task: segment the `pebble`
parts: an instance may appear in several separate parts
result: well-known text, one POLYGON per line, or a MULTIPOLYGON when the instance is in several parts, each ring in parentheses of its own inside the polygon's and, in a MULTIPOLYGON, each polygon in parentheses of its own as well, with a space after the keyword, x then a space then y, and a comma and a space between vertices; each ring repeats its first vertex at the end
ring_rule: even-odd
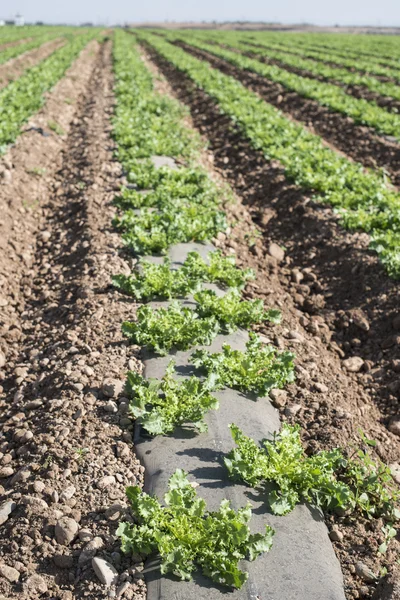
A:
POLYGON ((327 393, 328 391, 328 387, 323 383, 316 382, 314 385, 315 390, 320 393, 327 393))
POLYGON ((89 541, 83 549, 79 556, 78 563, 80 565, 86 564, 96 555, 97 551, 103 547, 103 541, 101 537, 96 537, 89 541))
POLYGON ((3 352, 0 351, 0 368, 3 368, 5 366, 6 362, 6 358, 3 352))
POLYGON ((21 497, 21 504, 25 505, 26 506, 30 506, 32 509, 40 511, 49 509, 48 508, 48 504, 42 499, 35 496, 31 496, 27 495, 21 497))
POLYGON ((104 379, 102 387, 102 391, 105 396, 109 398, 117 398, 122 392, 124 388, 124 382, 120 380, 114 379, 104 379))
POLYGON ((43 401, 41 399, 38 399, 31 401, 26 404, 25 407, 26 410, 33 410, 38 408, 43 405, 43 401))
POLYGON ((42 240, 42 241, 46 242, 49 241, 49 240, 51 236, 51 232, 46 230, 47 231, 43 231, 40 236, 42 240))
POLYGON ((95 573, 100 581, 108 587, 117 582, 118 577, 118 573, 114 567, 110 563, 103 559, 98 557, 92 558, 92 566, 95 573))
POLYGON ((13 501, 11 500, 4 503, 0 506, 0 525, 4 524, 8 519, 9 515, 17 508, 17 504, 13 501))
POLYGON ((352 372, 359 372, 362 367, 364 363, 363 359, 361 357, 355 356, 344 360, 342 364, 347 371, 352 372))
POLYGON ((280 408, 284 406, 286 404, 287 400, 287 393, 285 390, 277 389, 272 389, 269 393, 272 403, 275 407, 280 408))
POLYGON ((356 563, 355 567, 355 571, 358 576, 362 579, 367 582, 372 582, 376 581, 376 577, 369 568, 369 567, 360 561, 356 563))
POLYGON ((48 588, 46 581, 40 575, 34 574, 29 577, 23 584, 23 588, 24 592, 29 594, 32 598, 32 592, 36 592, 38 594, 44 594, 47 592, 48 588))
POLYGON ((77 522, 73 519, 69 517, 62 517, 57 523, 55 527, 55 537, 58 543, 65 546, 70 544, 75 537, 78 531, 79 526, 77 522))
MULTIPOLYGON (((393 463, 389 465, 389 466, 391 473, 392 476, 396 483, 400 484, 400 465, 397 463, 393 463)), ((1 508, 0 510, 0 515, 1 513, 1 508)))
POLYGON ((285 254, 284 250, 277 244, 273 242, 269 245, 268 252, 268 254, 273 257, 280 262, 284 260, 285 254))
POLYGON ((0 564, 0 576, 6 578, 9 582, 14 583, 18 581, 20 577, 20 575, 19 571, 12 567, 10 567, 4 564, 0 564))
POLYGON ((304 342, 304 338, 298 331, 292 330, 293 331, 289 331, 288 338, 293 342, 300 343, 304 342))
POLYGON ((2 467, 0 470, 0 478, 7 478, 14 474, 14 469, 11 467, 9 467, 5 466, 7 467, 2 467))
POLYGON ((108 520, 112 521, 116 520, 120 518, 124 510, 124 509, 121 504, 114 504, 110 506, 110 507, 106 509, 105 513, 106 517, 108 520))
POLYGON ((110 476, 105 476, 99 480, 97 481, 97 485, 98 489, 104 489, 116 483, 115 477, 112 475, 108 475, 110 476))
POLYGON ((88 542, 93 539, 93 535, 90 530, 86 528, 82 528, 79 532, 79 539, 84 542, 88 542))
POLYGON ((111 400, 109 400, 105 406, 104 404, 104 410, 107 412, 112 414, 117 412, 118 410, 118 408, 115 402, 111 400))
POLYGON ((302 274, 298 269, 292 269, 291 274, 291 280, 299 285, 304 278, 303 272, 302 274))
POLYGON ((303 407, 299 404, 293 404, 285 409, 285 415, 291 417, 293 417, 297 415, 302 408, 303 407))
POLYGON ((63 502, 64 502, 72 498, 76 492, 76 488, 74 486, 70 486, 66 488, 65 489, 60 495, 60 501, 63 502))
POLYGON ((338 542, 342 542, 343 538, 344 537, 342 532, 336 528, 333 528, 329 533, 329 537, 331 541, 338 542))

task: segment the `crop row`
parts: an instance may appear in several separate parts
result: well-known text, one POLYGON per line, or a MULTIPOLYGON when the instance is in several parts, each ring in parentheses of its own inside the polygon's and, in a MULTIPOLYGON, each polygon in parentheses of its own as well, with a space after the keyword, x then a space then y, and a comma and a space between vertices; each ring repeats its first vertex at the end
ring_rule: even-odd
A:
POLYGON ((66 45, 52 53, 49 57, 27 71, 19 78, 0 91, 0 155, 5 152, 8 145, 14 142, 20 132, 22 126, 34 112, 38 110, 44 102, 44 94, 54 86, 88 42, 100 34, 98 29, 89 33, 81 34, 70 38, 66 45))
POLYGON ((53 28, 48 27, 28 26, 21 27, 9 26, 3 26, 0 31, 0 45, 6 43, 17 41, 41 35, 46 31, 48 31, 53 28))
MULTIPOLYGON (((343 114, 352 118, 355 123, 372 127, 379 133, 393 136, 400 140, 400 115, 388 112, 373 102, 355 98, 349 95, 341 88, 335 85, 300 76, 274 65, 270 65, 218 46, 195 40, 191 40, 191 45, 211 53, 233 64, 241 69, 245 69, 260 75, 283 86, 287 89, 295 92, 301 96, 315 100, 332 110, 343 114)), ((176 37, 172 33, 170 37, 176 37)))
POLYGON ((65 28, 52 28, 41 35, 34 38, 31 41, 7 48, 0 52, 0 64, 4 63, 11 59, 16 57, 23 53, 38 47, 47 42, 52 40, 65 34, 65 28))
POLYGON ((369 70, 368 65, 377 67, 381 64, 399 71, 400 67, 400 61, 396 57, 400 49, 384 45, 389 39, 386 35, 383 40, 381 36, 378 41, 371 37, 363 36, 356 36, 352 43, 348 43, 351 39, 344 44, 341 36, 325 36, 319 39, 313 36, 307 36, 263 34, 254 33, 250 35, 245 32, 245 37, 261 43, 281 43, 289 48, 298 49, 304 52, 317 52, 322 56, 327 55, 326 60, 338 61, 342 58, 347 58, 356 62, 361 61, 367 68, 367 73, 369 70), (371 45, 366 47, 362 44, 367 40, 370 42, 377 42, 377 45, 371 45))
MULTIPOLYGON (((189 231, 185 220, 178 222, 170 239, 170 214, 176 204, 179 212, 193 209, 196 216, 200 204, 208 214, 220 213, 221 193, 206 173, 196 167, 199 140, 182 125, 182 108, 174 101, 154 91, 151 78, 130 35, 119 30, 115 34, 114 58, 116 105, 114 126, 117 154, 129 183, 114 200, 118 210, 116 226, 123 229, 128 250, 140 257, 156 250, 137 242, 137 228, 146 227, 152 237, 152 219, 158 231, 166 233, 161 251, 166 252, 175 241, 204 240, 200 230, 189 231), (153 160, 156 155, 173 157, 185 166, 156 168, 153 160)), ((274 324, 281 318, 277 311, 265 309, 261 300, 244 301, 240 292, 255 273, 237 268, 234 257, 212 252, 206 261, 193 251, 179 268, 174 269, 167 258, 162 264, 141 259, 140 266, 128 276, 116 275, 113 281, 117 288, 139 300, 173 300, 159 309, 146 305, 138 308, 136 320, 123 323, 123 331, 133 343, 147 346, 157 354, 209 344, 219 331, 228 332, 268 320, 274 324), (201 286, 206 282, 218 283, 223 289, 223 296, 201 286), (187 307, 179 298, 194 293, 196 308, 187 307)), ((204 500, 198 496, 186 473, 178 469, 171 477, 164 507, 158 499, 145 494, 137 487, 128 487, 127 492, 136 522, 122 522, 118 528, 123 550, 145 558, 154 552, 161 554, 161 573, 173 573, 182 579, 190 579, 196 567, 218 584, 240 588, 248 576, 237 567, 241 557, 253 560, 272 546, 273 530, 266 524, 264 534, 251 535, 248 525, 251 515, 250 505, 235 511, 225 499, 217 512, 208 511, 204 500)), ((270 481, 275 486, 268 498, 269 507, 276 514, 284 515, 292 510, 297 503, 308 500, 328 510, 337 508, 358 509, 371 516, 384 514, 396 519, 397 492, 393 488, 389 469, 357 454, 357 459, 345 459, 341 451, 321 452, 307 458, 302 447, 298 428, 287 426, 272 440, 260 447, 232 424, 231 431, 235 447, 225 458, 224 464, 231 477, 255 487, 270 481)), ((170 435, 177 427, 192 424, 201 436, 206 434, 206 413, 219 407, 213 392, 225 387, 266 395, 273 387, 282 387, 293 379, 293 355, 265 345, 252 333, 245 351, 236 351, 226 344, 221 352, 212 354, 205 350, 195 350, 190 359, 204 377, 178 378, 171 360, 161 380, 149 381, 136 372, 128 372, 126 392, 130 399, 130 416, 139 419, 149 435, 170 435)), ((209 227, 207 238, 213 238, 218 230, 227 230, 226 222, 218 219, 218 227, 209 227)))
POLYGON ((380 95, 396 99, 400 99, 400 87, 394 83, 387 82, 383 82, 376 78, 365 74, 358 74, 349 70, 350 69, 329 66, 325 61, 309 60, 278 49, 272 45, 268 45, 264 50, 264 46, 256 48, 252 45, 239 41, 233 41, 230 36, 223 35, 219 37, 219 43, 226 44, 243 52, 251 53, 264 58, 269 59, 277 60, 285 65, 306 71, 312 74, 327 80, 331 80, 331 83, 341 83, 351 86, 362 86, 380 95))
POLYGON ((372 246, 378 253, 389 273, 396 278, 400 275, 399 241, 400 237, 399 217, 400 195, 388 186, 379 173, 365 170, 361 164, 354 163, 325 146, 320 138, 287 118, 278 110, 262 100, 236 80, 210 67, 207 62, 199 60, 157 36, 141 32, 140 37, 146 40, 163 56, 177 68, 185 73, 214 99, 224 113, 230 116, 256 149, 261 150, 268 159, 278 159, 282 165, 288 178, 314 194, 320 200, 331 203, 341 214, 343 223, 350 228, 364 230, 372 236, 372 246))

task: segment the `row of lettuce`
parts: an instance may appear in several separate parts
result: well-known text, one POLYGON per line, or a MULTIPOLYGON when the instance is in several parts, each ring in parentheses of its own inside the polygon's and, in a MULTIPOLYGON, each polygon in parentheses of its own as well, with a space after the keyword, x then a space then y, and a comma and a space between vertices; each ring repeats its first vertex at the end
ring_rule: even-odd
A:
POLYGON ((0 65, 30 50, 37 48, 46 43, 59 37, 61 37, 67 33, 72 33, 66 27, 54 27, 52 28, 45 28, 42 34, 27 40, 22 43, 8 47, 0 51, 0 65))
MULTIPOLYGON (((208 346, 219 332, 226 333, 269 321, 272 326, 280 321, 279 311, 264 308, 261 300, 242 300, 242 290, 255 275, 253 271, 239 269, 233 256, 214 251, 204 260, 198 252, 190 252, 180 268, 174 268, 167 256, 162 263, 145 259, 148 254, 167 254, 169 247, 178 242, 202 241, 213 238, 228 227, 221 206, 224 193, 198 165, 199 139, 183 125, 184 110, 177 102, 154 91, 152 77, 141 58, 135 37, 119 30, 115 33, 114 58, 116 106, 114 120, 114 135, 117 145, 116 157, 122 164, 128 183, 115 198, 117 209, 115 225, 121 232, 127 251, 141 258, 131 275, 114 275, 114 286, 139 301, 168 300, 167 304, 157 307, 142 304, 134 320, 123 323, 123 331, 132 343, 145 346, 161 356, 182 349, 193 349, 191 361, 199 376, 178 378, 172 359, 160 381, 149 381, 133 370, 127 374, 126 391, 130 398, 131 419, 140 418, 142 428, 150 435, 172 435, 177 427, 192 426, 201 435, 206 435, 208 411, 218 409, 218 401, 213 392, 226 387, 262 396, 293 381, 293 355, 264 343, 252 332, 244 351, 235 350, 225 343, 221 352, 213 353, 195 346, 208 346), (156 167, 154 156, 167 156, 175 159, 180 168, 169 166, 156 167), (225 293, 221 295, 203 287, 203 283, 218 283, 225 293), (182 300, 189 294, 194 295, 195 307, 188 306, 182 300)), ((235 510, 224 499, 218 511, 210 512, 185 471, 178 470, 171 476, 164 502, 143 492, 137 487, 128 487, 127 494, 132 506, 134 522, 121 522, 118 530, 123 550, 145 558, 154 553, 161 555, 161 573, 173 573, 182 579, 190 579, 198 567, 217 584, 240 588, 248 577, 238 566, 242 558, 253 560, 271 547, 273 531, 267 524, 263 534, 250 534, 251 506, 235 510)), ((354 458, 346 458, 340 449, 307 456, 301 444, 299 428, 287 425, 270 441, 260 445, 244 435, 236 425, 231 425, 231 432, 235 446, 223 461, 231 478, 261 490, 268 481, 273 489, 268 496, 269 508, 276 514, 285 515, 300 502, 309 501, 328 510, 358 510, 372 517, 382 515, 391 520, 396 520, 398 495, 387 467, 373 462, 365 452, 356 452, 354 458)))
POLYGON ((300 54, 350 68, 357 71, 389 77, 399 80, 400 76, 400 47, 394 48, 386 44, 398 39, 385 36, 356 36, 347 39, 342 36, 331 35, 322 37, 316 36, 287 35, 255 32, 253 33, 243 32, 242 39, 256 43, 267 44, 275 44, 295 54, 300 54), (365 45, 365 42, 369 43, 369 47, 365 45))
MULTIPOLYGON (((244 41, 230 32, 224 32, 222 36, 212 38, 219 43, 231 46, 243 52, 253 54, 262 59, 277 61, 285 68, 290 67, 301 71, 300 75, 309 78, 317 77, 326 80, 330 83, 348 86, 360 86, 374 92, 380 96, 400 100, 400 87, 398 83, 385 81, 365 73, 357 73, 347 68, 327 64, 326 59, 315 60, 314 58, 304 58, 303 53, 294 54, 275 44, 261 41, 257 43, 244 41)), ((330 89, 318 87, 320 91, 330 89)), ((400 76, 400 68, 397 76, 400 76)))
MULTIPOLYGON (((285 116, 277 109, 265 101, 234 78, 222 73, 217 69, 212 69, 206 60, 199 60, 186 51, 160 37, 141 30, 139 36, 180 71, 186 74, 216 102, 223 113, 230 116, 236 126, 255 148, 263 153, 268 160, 275 159, 281 163, 288 178, 313 195, 316 200, 330 203, 340 215, 342 223, 348 228, 367 232, 371 239, 371 248, 377 252, 388 273, 394 277, 400 277, 400 194, 389 185, 385 176, 379 172, 367 170, 360 164, 351 161, 326 146, 320 138, 285 116)), ((231 60, 238 60, 238 54, 213 49, 214 53, 223 54, 228 53, 231 60)), ((198 47, 204 44, 193 42, 198 47)))
MULTIPOLYGON (((352 118, 355 123, 368 126, 374 129, 379 133, 392 136, 400 141, 400 116, 393 112, 389 112, 372 101, 353 97, 339 86, 296 74, 276 65, 263 62, 262 58, 278 58, 282 54, 259 48, 254 48, 240 42, 229 41, 229 37, 223 34, 219 39, 219 43, 228 42, 236 51, 225 48, 218 45, 192 39, 190 34, 178 34, 173 33, 168 36, 172 39, 177 37, 189 41, 192 46, 213 54, 233 64, 241 69, 253 72, 281 85, 288 90, 295 92, 301 96, 315 100, 323 106, 352 118), (242 55, 243 51, 247 53, 256 54, 261 60, 242 55)), ((393 84, 393 92, 400 98, 400 88, 393 84)), ((296 65, 296 60, 286 59, 286 63, 296 65)), ((354 77, 350 73, 348 78, 349 82, 354 77)), ((320 70, 328 71, 330 67, 326 67, 320 70)), ((311 70, 319 71, 311 66, 311 70)))
POLYGON ((85 46, 92 40, 101 36, 100 29, 94 29, 89 32, 84 31, 78 34, 71 33, 67 35, 65 44, 35 66, 25 71, 19 78, 12 82, 0 91, 0 155, 4 153, 9 145, 13 143, 21 132, 21 126, 45 103, 45 95, 62 77, 85 46))

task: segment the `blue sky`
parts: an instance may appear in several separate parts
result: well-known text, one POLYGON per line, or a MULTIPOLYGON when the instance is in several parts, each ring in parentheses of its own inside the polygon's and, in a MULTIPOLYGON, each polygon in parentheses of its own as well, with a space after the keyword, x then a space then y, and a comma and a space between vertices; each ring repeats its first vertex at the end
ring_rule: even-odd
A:
POLYGON ((20 11, 28 21, 40 20, 72 23, 86 21, 113 23, 173 20, 216 21, 249 20, 277 21, 284 23, 294 23, 307 22, 322 25, 364 25, 377 25, 400 26, 400 0, 336 0, 328 2, 321 0, 281 0, 277 1, 249 0, 150 0, 143 2, 123 0, 68 0, 62 3, 51 0, 17 0, 11 4, 8 0, 0 0, 0 18, 8 18, 16 11, 20 11))

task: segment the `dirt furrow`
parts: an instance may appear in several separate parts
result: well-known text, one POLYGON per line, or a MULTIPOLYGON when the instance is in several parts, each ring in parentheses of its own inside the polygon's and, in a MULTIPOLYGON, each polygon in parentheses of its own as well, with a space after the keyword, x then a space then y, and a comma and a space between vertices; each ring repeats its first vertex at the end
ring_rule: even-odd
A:
POLYGON ((261 96, 264 100, 278 108, 297 121, 306 125, 310 130, 324 139, 352 159, 361 163, 366 167, 386 169, 395 185, 400 185, 400 147, 398 143, 379 136, 367 127, 356 125, 351 118, 332 111, 322 106, 316 101, 304 98, 294 92, 287 91, 282 85, 270 81, 263 77, 252 72, 240 69, 229 63, 207 52, 200 50, 182 42, 174 43, 189 52, 194 56, 207 61, 214 67, 226 74, 234 77, 247 87, 261 96))
MULTIPOLYGON (((127 368, 137 368, 136 351, 122 340, 120 325, 123 319, 132 318, 134 304, 116 295, 110 286, 110 274, 129 270, 129 265, 118 256, 119 238, 110 225, 113 211, 110 203, 120 176, 120 166, 113 162, 110 119, 113 108, 111 54, 111 44, 107 43, 100 48, 93 44, 87 55, 89 71, 76 101, 73 121, 55 159, 57 171, 49 177, 36 215, 38 234, 35 241, 33 227, 25 232, 32 246, 29 267, 20 283, 21 291, 15 285, 14 296, 21 294, 21 301, 14 306, 14 321, 6 331, 3 359, 1 474, 2 488, 0 539, 0 592, 11 598, 33 599, 43 595, 61 600, 108 597, 106 587, 94 573, 91 560, 96 554, 108 560, 122 573, 117 585, 124 598, 143 598, 142 566, 122 557, 114 531, 125 507, 125 486, 141 480, 143 475, 132 451, 131 422, 126 416, 127 403, 117 405, 127 368)), ((21 215, 14 211, 15 222, 21 221, 21 215)))
POLYGON ((0 89, 7 85, 12 81, 20 77, 24 71, 36 65, 65 44, 65 40, 58 38, 58 39, 47 42, 41 46, 32 50, 28 51, 1 65, 0 66, 0 89))

